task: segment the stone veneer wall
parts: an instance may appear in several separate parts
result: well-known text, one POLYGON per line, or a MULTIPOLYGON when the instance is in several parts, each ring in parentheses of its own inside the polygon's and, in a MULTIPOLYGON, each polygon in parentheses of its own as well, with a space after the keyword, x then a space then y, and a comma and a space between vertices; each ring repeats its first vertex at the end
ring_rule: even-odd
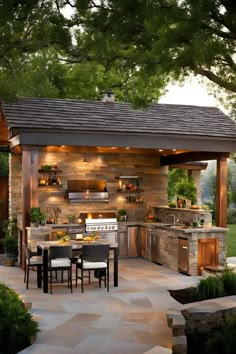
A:
POLYGON ((201 196, 201 178, 202 180, 201 174, 201 170, 193 170, 192 169, 191 174, 196 184, 197 188, 197 199, 196 204, 198 205, 202 205, 201 196))
POLYGON ((18 155, 10 154, 9 159, 9 216, 10 218, 15 217, 20 214, 22 213, 22 157, 18 155))
MULTIPOLYGON (((126 208, 129 214, 129 218, 141 219, 147 211, 148 203, 167 204, 167 181, 168 167, 160 167, 160 161, 158 157, 150 155, 126 154, 99 154, 91 153, 87 154, 87 158, 88 162, 83 162, 84 154, 72 153, 39 153, 39 167, 46 164, 57 165, 62 172, 58 174, 62 182, 62 187, 39 187, 39 206, 46 212, 48 207, 55 207, 59 206, 62 210, 61 219, 67 219, 70 215, 75 214, 77 218, 80 212, 94 211, 98 210, 109 211, 109 210, 116 211, 122 208, 126 208), (67 179, 92 179, 105 180, 109 194, 109 203, 96 202, 88 203, 69 204, 67 199, 64 198, 67 187, 67 179), (139 176, 143 178, 140 182, 140 188, 144 188, 142 204, 126 203, 126 194, 117 193, 118 181, 114 176, 131 175, 139 176)), ((10 186, 9 190, 10 208, 10 216, 14 216, 22 213, 22 184, 21 161, 21 156, 17 155, 11 155, 10 162, 10 186)))
POLYGON ((201 218, 205 220, 204 226, 208 227, 213 225, 212 224, 212 215, 210 211, 204 210, 198 210, 182 208, 173 208, 157 206, 153 205, 152 207, 154 215, 158 217, 159 217, 161 221, 166 223, 169 224, 173 223, 173 217, 170 217, 170 214, 175 215, 175 219, 176 223, 183 223, 188 222, 191 226, 193 221, 198 221, 199 223, 201 218))

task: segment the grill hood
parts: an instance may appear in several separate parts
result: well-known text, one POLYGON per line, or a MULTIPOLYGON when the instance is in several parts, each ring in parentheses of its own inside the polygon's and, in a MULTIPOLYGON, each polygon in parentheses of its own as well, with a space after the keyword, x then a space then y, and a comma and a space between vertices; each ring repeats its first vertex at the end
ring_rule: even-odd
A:
POLYGON ((107 202, 109 201, 108 194, 105 181, 101 180, 68 180, 67 183, 67 190, 66 195, 70 203, 90 202, 92 201, 103 202, 107 202))

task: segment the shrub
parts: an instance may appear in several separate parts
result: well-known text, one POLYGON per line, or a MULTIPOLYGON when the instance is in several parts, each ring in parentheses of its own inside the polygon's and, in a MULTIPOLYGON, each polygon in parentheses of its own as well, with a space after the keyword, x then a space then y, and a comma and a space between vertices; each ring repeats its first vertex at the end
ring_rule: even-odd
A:
POLYGON ((198 299, 200 300, 204 300, 224 296, 224 290, 223 283, 220 278, 221 277, 210 276, 205 279, 201 279, 199 285, 198 283, 197 289, 198 299))
POLYGON ((236 209, 228 209, 227 212, 227 223, 230 224, 236 224, 236 209))
POLYGON ((18 239, 14 236, 6 236, 3 240, 4 248, 6 253, 16 253, 18 248, 18 239))
POLYGON ((229 295, 236 295, 236 273, 233 273, 229 268, 225 268, 225 269, 220 278, 223 284, 225 292, 226 293, 229 295))
POLYGON ((235 354, 236 342, 236 315, 231 315, 226 318, 226 319, 224 324, 219 327, 215 330, 212 331, 208 338, 207 345, 207 353, 210 354, 235 354))
POLYGON ((12 290, 7 287, 7 286, 0 282, 0 348, 0 352, 6 354, 13 354, 17 353, 30 345, 32 340, 35 336, 38 331, 38 323, 33 319, 31 314, 26 310, 22 302, 17 294, 12 290))

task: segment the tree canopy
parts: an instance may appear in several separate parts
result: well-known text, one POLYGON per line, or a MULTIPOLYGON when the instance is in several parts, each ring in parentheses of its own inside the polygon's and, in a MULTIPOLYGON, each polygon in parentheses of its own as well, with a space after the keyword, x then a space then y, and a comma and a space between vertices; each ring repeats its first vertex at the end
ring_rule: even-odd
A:
POLYGON ((208 80, 212 84, 210 89, 226 106, 230 105, 231 109, 235 111, 236 85, 235 74, 236 4, 235 0, 86 0, 12 0, 6 1, 0 0, 0 23, 1 27, 0 40, 0 96, 5 97, 16 95, 37 95, 84 98, 96 98, 101 90, 112 89, 119 99, 142 104, 158 100, 169 82, 184 81, 186 77, 193 74, 208 80), (41 85, 34 85, 38 79, 41 85))
POLYGON ((163 0, 159 1, 153 0, 112 0, 99 2, 91 1, 77 1, 77 7, 85 34, 87 48, 92 48, 98 56, 106 61, 106 65, 117 62, 132 73, 138 71, 140 80, 146 77, 150 79, 159 77, 159 87, 164 87, 171 80, 182 80, 191 73, 206 78, 214 84, 212 90, 225 101, 234 103, 236 96, 236 83, 235 76, 236 72, 235 51, 236 29, 236 2, 232 0, 163 0))

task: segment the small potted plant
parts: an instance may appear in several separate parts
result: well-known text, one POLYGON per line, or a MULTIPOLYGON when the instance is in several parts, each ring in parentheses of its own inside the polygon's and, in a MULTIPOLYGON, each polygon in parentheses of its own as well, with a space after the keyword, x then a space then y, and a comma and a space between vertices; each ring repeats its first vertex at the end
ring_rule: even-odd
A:
MULTIPOLYGON (((179 181, 176 184, 176 192, 178 196, 182 198, 182 204, 184 199, 185 203, 186 205, 186 200, 191 201, 191 204, 195 204, 197 200, 197 189, 196 184, 193 178, 191 177, 187 177, 189 178, 183 178, 179 181)), ((186 207, 186 206, 187 205, 183 206, 186 207)))
POLYGON ((18 236, 17 222, 16 218, 10 218, 8 219, 3 221, 3 226, 2 230, 4 234, 4 238, 1 240, 4 246, 4 250, 6 255, 5 260, 5 265, 10 266, 14 266, 17 258, 18 250, 18 240, 17 236, 18 236))
POLYGON ((5 265, 10 266, 14 266, 17 258, 18 246, 18 241, 17 237, 13 235, 10 235, 5 237, 4 236, 3 241, 4 249, 6 254, 5 265))
POLYGON ((33 223, 35 227, 38 227, 40 225, 44 225, 46 223, 46 219, 47 215, 41 211, 39 207, 32 207, 30 210, 30 219, 31 223, 33 223))
POLYGON ((118 212, 118 220, 121 221, 127 221, 128 213, 126 209, 120 209, 118 212))

